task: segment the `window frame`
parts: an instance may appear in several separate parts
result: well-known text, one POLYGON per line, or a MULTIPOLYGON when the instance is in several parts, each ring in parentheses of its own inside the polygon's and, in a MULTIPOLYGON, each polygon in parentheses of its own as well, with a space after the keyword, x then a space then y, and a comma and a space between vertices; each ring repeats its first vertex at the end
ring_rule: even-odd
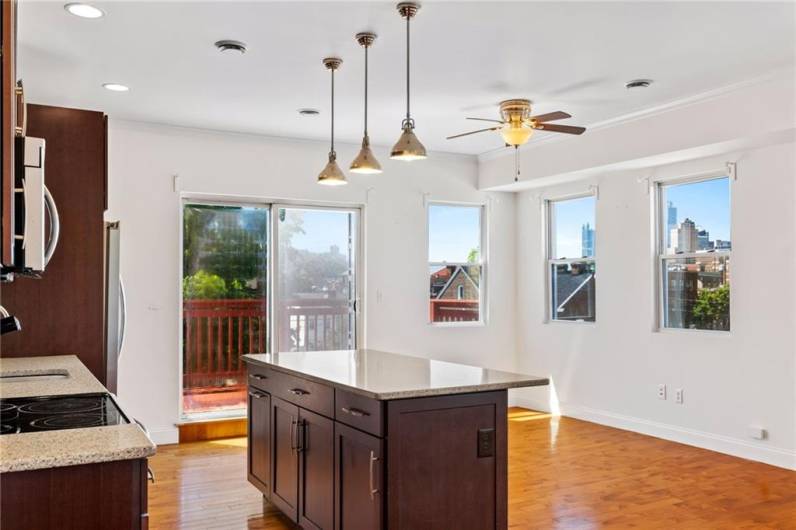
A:
POLYGON ((543 238, 545 293, 545 314, 544 323, 548 324, 581 325, 594 326, 597 322, 597 298, 596 294, 597 288, 595 282, 595 307, 594 312, 595 316, 593 321, 583 320, 566 320, 554 318, 557 312, 553 306, 553 275, 551 271, 553 265, 578 263, 593 264, 596 270, 598 256, 597 233, 598 218, 597 211, 598 193, 596 188, 588 191, 545 198, 543 202, 543 238), (555 203, 585 198, 594 197, 594 251, 591 257, 570 258, 560 259, 554 257, 553 247, 555 240, 553 214, 553 207, 555 203))
MULTIPOLYGON (((479 208, 479 260, 474 264, 480 266, 479 294, 479 319, 472 321, 448 322, 436 322, 431 319, 430 314, 427 318, 427 325, 438 327, 474 327, 485 326, 488 321, 487 286, 488 238, 488 205, 484 202, 473 202, 438 200, 428 200, 425 205, 426 223, 426 271, 429 271, 432 266, 473 266, 473 263, 464 262, 430 261, 430 238, 431 234, 430 217, 430 209, 435 206, 479 208)), ((428 278, 430 272, 426 272, 425 297, 426 303, 430 303, 428 278)))
POLYGON ((733 282, 729 282, 730 294, 729 314, 730 330, 695 329, 671 327, 665 326, 666 300, 664 273, 666 260, 706 257, 711 256, 725 257, 731 263, 733 247, 729 250, 724 249, 710 252, 693 252, 673 254, 669 254, 665 243, 666 231, 664 196, 664 188, 672 186, 697 183, 726 178, 728 182, 730 240, 731 244, 733 240, 733 231, 732 222, 733 218, 732 205, 733 183, 735 179, 729 168, 725 168, 691 175, 655 179, 649 183, 652 187, 653 213, 653 264, 655 292, 654 297, 654 316, 653 331, 660 333, 691 333, 724 336, 728 336, 732 333, 733 311, 733 282))

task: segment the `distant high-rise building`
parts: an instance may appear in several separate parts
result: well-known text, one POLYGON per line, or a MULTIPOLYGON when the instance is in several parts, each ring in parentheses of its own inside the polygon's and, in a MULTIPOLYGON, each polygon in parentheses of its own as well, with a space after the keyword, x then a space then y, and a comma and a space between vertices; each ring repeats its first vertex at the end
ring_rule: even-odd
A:
POLYGON ((594 256, 594 238, 595 232, 594 228, 590 227, 590 223, 585 223, 587 224, 582 225, 582 234, 581 239, 582 253, 582 257, 590 257, 594 256))
POLYGON ((671 240, 671 236, 672 230, 677 228, 677 209, 671 201, 667 201, 667 219, 666 234, 667 238, 666 243, 666 247, 669 248, 672 246, 673 241, 671 240))
POLYGON ((676 250, 679 252, 683 252, 687 253, 694 252, 698 249, 697 231, 695 223, 687 218, 681 223, 677 233, 677 245, 676 250))
POLYGON ((703 229, 697 230, 697 250, 708 250, 712 248, 711 242, 709 238, 709 232, 703 229))
POLYGON ((714 248, 717 250, 731 250, 731 242, 726 240, 721 240, 717 239, 714 244, 714 248))

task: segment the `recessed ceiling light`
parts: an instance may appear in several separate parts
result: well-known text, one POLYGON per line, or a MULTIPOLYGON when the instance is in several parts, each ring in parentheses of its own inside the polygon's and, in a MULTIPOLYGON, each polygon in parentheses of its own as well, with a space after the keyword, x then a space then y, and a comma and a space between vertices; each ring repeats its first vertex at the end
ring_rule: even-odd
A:
POLYGON ((222 53, 228 53, 233 52, 238 53, 242 55, 246 52, 246 44, 242 42, 233 40, 221 40, 214 43, 215 47, 222 53))
POLYGON ((650 79, 635 79, 625 83, 625 87, 628 89, 641 88, 646 88, 650 86, 654 81, 650 79))
POLYGON ((88 4, 80 3, 69 3, 64 5, 64 9, 71 14, 83 18, 87 18, 92 19, 104 17, 104 12, 98 8, 95 7, 88 4))
POLYGON ((106 89, 111 91, 120 92, 126 92, 130 90, 128 86, 116 83, 104 83, 102 86, 106 89))
POLYGON ((320 111, 316 109, 310 108, 303 108, 298 110, 298 113, 303 116, 310 116, 310 117, 319 115, 320 111))

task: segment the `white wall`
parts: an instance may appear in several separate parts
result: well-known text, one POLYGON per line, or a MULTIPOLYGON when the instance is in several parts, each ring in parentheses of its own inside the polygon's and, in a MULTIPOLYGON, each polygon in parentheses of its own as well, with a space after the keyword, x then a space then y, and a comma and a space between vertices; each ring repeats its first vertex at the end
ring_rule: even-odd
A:
MULTIPOLYGON (((794 143, 786 143, 644 170, 609 172, 581 181, 519 193, 517 202, 518 296, 518 371, 552 375, 561 413, 796 469, 796 335, 793 328, 796 323, 796 253, 795 180, 794 143), (651 203, 645 178, 686 175, 723 168, 725 162, 738 160, 738 180, 732 183, 731 333, 725 335, 695 332, 656 332, 652 266, 651 203), (596 208, 597 320, 595 324, 545 323, 545 294, 542 243, 542 199, 589 190, 588 185, 598 185, 599 197, 596 208), (748 425, 764 426, 770 438, 759 442, 748 437, 748 425), (656 390, 659 383, 668 385, 669 399, 658 400, 656 390), (684 388, 684 404, 674 403, 674 388, 684 388)), ((514 402, 537 408, 549 409, 547 388, 522 391, 514 402)))
MULTIPOLYGON (((109 135, 109 218, 122 221, 122 269, 128 288, 128 334, 120 366, 119 397, 149 428, 160 443, 176 441, 175 423, 179 420, 179 242, 179 194, 173 190, 173 174, 179 174, 178 185, 182 191, 312 201, 329 201, 365 205, 366 333, 368 347, 511 370, 515 362, 514 295, 514 194, 477 191, 477 163, 474 157, 434 153, 426 161, 409 163, 391 161, 385 148, 374 149, 386 172, 379 176, 350 176, 350 185, 335 189, 316 185, 315 178, 324 164, 328 146, 324 143, 293 141, 110 120, 109 135), (488 324, 480 327, 444 328, 427 325, 427 262, 424 193, 428 199, 487 203, 489 229, 488 324)), ((338 157, 342 168, 352 159, 358 146, 338 146, 338 157)))

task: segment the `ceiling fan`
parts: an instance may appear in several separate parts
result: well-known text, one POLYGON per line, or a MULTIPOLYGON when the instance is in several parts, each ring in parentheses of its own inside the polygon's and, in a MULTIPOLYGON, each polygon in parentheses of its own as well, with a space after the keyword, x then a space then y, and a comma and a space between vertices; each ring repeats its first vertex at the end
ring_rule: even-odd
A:
POLYGON ((532 116, 531 101, 527 99, 511 99, 500 102, 499 107, 501 120, 467 117, 468 120, 484 121, 499 124, 494 126, 447 137, 448 140, 489 131, 499 131, 507 147, 515 147, 515 182, 519 180, 520 173, 518 147, 524 144, 529 140, 536 130, 578 135, 582 134, 587 129, 577 126, 554 124, 548 122, 571 118, 570 114, 560 111, 553 112, 532 116))
POLYGON ((485 121, 500 124, 495 126, 450 136, 446 139, 452 139, 488 131, 499 131, 505 143, 509 146, 517 147, 527 142, 536 130, 578 135, 582 134, 586 129, 582 127, 566 125, 552 124, 548 122, 571 118, 570 114, 560 111, 552 112, 535 116, 531 115, 531 101, 526 99, 509 99, 501 102, 499 105, 501 120, 468 117, 467 120, 485 121))

